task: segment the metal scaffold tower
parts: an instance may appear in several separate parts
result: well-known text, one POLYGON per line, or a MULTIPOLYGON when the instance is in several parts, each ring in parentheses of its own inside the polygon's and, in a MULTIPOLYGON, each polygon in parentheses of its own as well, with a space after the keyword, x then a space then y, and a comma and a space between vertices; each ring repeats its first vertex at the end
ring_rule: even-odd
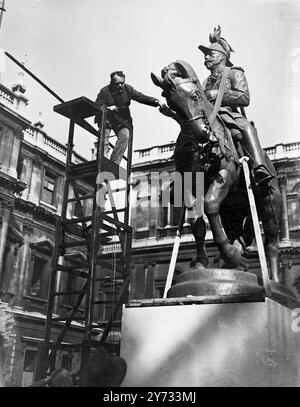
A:
POLYGON ((84 365, 91 350, 105 344, 110 332, 115 325, 115 319, 128 292, 132 234, 132 229, 129 225, 129 205, 131 164, 132 158, 132 131, 130 131, 127 157, 123 156, 123 161, 127 164, 121 167, 104 156, 105 143, 104 139, 106 118, 106 109, 102 110, 102 126, 101 131, 96 130, 86 119, 100 113, 95 103, 84 97, 82 97, 54 106, 54 111, 69 119, 69 129, 65 175, 65 181, 61 215, 57 217, 55 241, 49 290, 47 315, 44 341, 41 345, 36 378, 45 377, 48 370, 54 370, 57 351, 63 349, 80 352, 81 356, 81 367, 84 365), (98 299, 98 294, 105 279, 102 270, 111 270, 111 281, 120 281, 120 289, 111 306, 111 315, 104 325, 94 317, 96 307, 106 302, 98 299), (75 124, 97 137, 96 148, 96 159, 78 164, 73 161, 74 132, 75 124), (64 273, 74 278, 81 278, 83 283, 80 289, 72 290, 62 287, 61 280, 64 273), (66 264, 65 257, 70 250, 84 252, 85 256, 81 263, 76 266, 66 264), (58 305, 65 296, 72 299, 72 303, 67 314, 62 316, 58 313, 58 305), (65 339, 75 323, 82 339, 76 343, 69 343, 65 339), (112 250, 114 257, 108 260, 104 253, 109 241, 114 247, 119 244, 120 248, 117 254, 112 250), (78 185, 81 181, 90 186, 91 193, 82 195, 78 185), (68 205, 76 205, 76 217, 69 216, 68 205), (116 204, 114 196, 123 194, 123 203, 120 208, 116 204), (90 214, 84 213, 84 202, 92 202, 90 214), (70 188, 75 192, 70 197, 70 188))

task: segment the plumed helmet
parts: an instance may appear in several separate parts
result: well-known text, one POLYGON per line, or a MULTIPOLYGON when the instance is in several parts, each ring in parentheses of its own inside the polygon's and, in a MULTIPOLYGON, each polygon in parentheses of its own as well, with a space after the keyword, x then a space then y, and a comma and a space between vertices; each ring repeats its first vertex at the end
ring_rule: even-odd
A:
POLYGON ((230 62, 230 58, 231 52, 235 52, 225 39, 221 37, 221 29, 219 25, 218 24, 218 28, 214 28, 214 33, 210 34, 209 35, 210 46, 208 47, 201 45, 198 46, 198 50, 199 48, 205 55, 211 51, 218 51, 224 54, 227 58, 227 66, 229 66, 230 67, 234 65, 230 62))

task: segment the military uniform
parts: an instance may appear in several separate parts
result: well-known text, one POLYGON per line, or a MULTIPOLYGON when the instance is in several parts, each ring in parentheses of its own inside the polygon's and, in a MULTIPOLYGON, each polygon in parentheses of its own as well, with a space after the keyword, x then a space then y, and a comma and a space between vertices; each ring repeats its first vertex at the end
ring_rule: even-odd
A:
MULTIPOLYGON (((237 109, 248 106, 250 102, 250 95, 246 77, 242 68, 234 67, 229 59, 232 49, 225 39, 220 36, 221 34, 220 28, 210 35, 211 46, 208 47, 201 45, 198 48, 206 55, 213 51, 216 51, 226 56, 226 66, 231 67, 225 83, 225 90, 222 99, 221 106, 218 113, 231 131, 234 138, 239 132, 243 136, 239 139, 245 153, 250 159, 250 163, 252 167, 256 183, 258 184, 267 182, 274 177, 266 165, 264 153, 260 145, 256 129, 237 109)), ((204 91, 219 90, 220 85, 225 66, 220 64, 218 68, 207 78, 203 85, 204 91)))

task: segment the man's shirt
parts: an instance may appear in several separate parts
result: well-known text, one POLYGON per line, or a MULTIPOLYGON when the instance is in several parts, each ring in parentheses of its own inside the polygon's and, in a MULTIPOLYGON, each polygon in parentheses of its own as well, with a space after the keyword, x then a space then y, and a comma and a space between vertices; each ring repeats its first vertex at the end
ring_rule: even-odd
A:
MULTIPOLYGON (((129 107, 132 99, 133 100, 143 104, 155 107, 158 106, 158 100, 152 97, 144 95, 140 92, 136 91, 131 85, 125 84, 122 90, 118 89, 115 92, 111 85, 108 85, 101 89, 96 99, 95 103, 100 107, 104 105, 108 106, 112 106, 114 105, 118 107, 118 112, 107 112, 107 121, 111 128, 116 132, 123 127, 132 128, 132 119, 129 107)), ((95 121, 100 127, 101 123, 101 113, 95 117, 95 121)))

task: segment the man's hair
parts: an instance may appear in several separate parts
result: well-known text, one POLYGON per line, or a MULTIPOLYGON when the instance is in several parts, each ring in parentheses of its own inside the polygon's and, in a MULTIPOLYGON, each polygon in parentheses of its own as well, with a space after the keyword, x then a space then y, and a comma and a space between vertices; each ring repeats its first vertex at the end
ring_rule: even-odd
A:
POLYGON ((57 370, 52 374, 50 383, 49 383, 51 387, 72 387, 72 379, 71 375, 69 371, 63 368, 61 368, 57 370))
POLYGON ((125 73, 124 75, 123 71, 115 71, 110 74, 111 83, 115 75, 122 77, 125 79, 125 73))

